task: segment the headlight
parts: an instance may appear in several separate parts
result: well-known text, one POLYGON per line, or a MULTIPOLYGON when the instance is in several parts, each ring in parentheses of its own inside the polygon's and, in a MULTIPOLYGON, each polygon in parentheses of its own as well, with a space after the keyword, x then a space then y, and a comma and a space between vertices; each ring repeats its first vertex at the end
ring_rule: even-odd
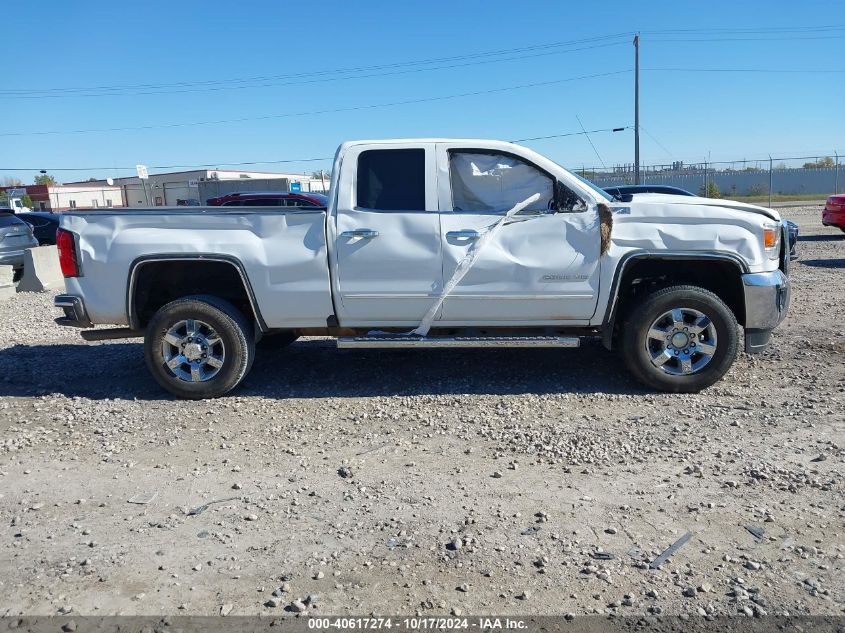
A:
POLYGON ((763 245, 769 259, 773 260, 779 258, 779 251, 781 235, 781 229, 780 224, 768 223, 763 225, 763 245))

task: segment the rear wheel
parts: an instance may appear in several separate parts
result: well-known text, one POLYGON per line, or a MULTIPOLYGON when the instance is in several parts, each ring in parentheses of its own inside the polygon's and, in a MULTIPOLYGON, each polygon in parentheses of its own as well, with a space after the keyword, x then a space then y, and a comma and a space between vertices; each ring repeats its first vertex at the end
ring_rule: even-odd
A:
POLYGON ((640 381, 653 388, 669 392, 697 392, 717 382, 729 369, 736 357, 738 344, 737 320, 729 307, 714 293, 695 286, 674 286, 651 293, 632 311, 623 326, 622 339, 622 351, 627 366, 640 381))
POLYGON ((201 295, 182 298, 165 305, 151 319, 145 334, 145 361, 150 372, 161 386, 179 398, 198 399, 218 397, 237 387, 251 367, 255 353, 253 329, 244 315, 228 302, 212 296, 201 295))

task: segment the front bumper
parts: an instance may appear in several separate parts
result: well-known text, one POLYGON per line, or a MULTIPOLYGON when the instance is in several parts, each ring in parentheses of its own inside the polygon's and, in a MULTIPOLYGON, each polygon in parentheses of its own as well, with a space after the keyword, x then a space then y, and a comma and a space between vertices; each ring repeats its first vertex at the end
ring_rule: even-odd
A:
POLYGON ((745 302, 745 351, 749 353, 758 353, 764 351, 769 342, 772 330, 780 324, 787 314, 790 298, 790 286, 788 277, 780 270, 770 272, 760 273, 751 273, 742 275, 742 279, 745 302))
POLYGON ((58 325, 81 328, 91 328, 93 325, 88 316, 82 298, 74 295, 57 295, 54 300, 54 305, 64 311, 64 316, 56 318, 55 321, 58 325))

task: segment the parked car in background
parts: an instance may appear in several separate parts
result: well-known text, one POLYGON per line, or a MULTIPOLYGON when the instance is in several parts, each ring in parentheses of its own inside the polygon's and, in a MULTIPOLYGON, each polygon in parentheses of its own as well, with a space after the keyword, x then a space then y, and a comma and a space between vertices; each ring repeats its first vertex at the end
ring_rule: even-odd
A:
POLYGON ((208 206, 255 206, 259 207, 268 206, 295 207, 327 207, 328 199, 326 195, 314 193, 266 192, 238 192, 208 199, 208 206))
POLYGON ((39 246, 56 245, 56 232, 59 227, 59 215, 47 212, 29 212, 16 214, 21 219, 26 222, 32 229, 39 246))
POLYGON ((3 211, 0 215, 0 265, 9 265, 14 268, 16 277, 23 268, 24 260, 24 250, 38 246, 38 242, 34 235, 31 226, 12 213, 3 211))
POLYGON ((799 231, 798 225, 790 220, 783 220, 787 230, 787 233, 790 259, 794 260, 798 259, 797 246, 799 231))
POLYGON ((684 189, 676 187, 664 185, 627 185, 629 186, 608 187, 603 190, 619 201, 630 201, 633 194, 650 193, 655 193, 671 195, 692 196, 696 195, 684 189))
POLYGON ((822 223, 826 226, 834 226, 839 228, 845 233, 845 194, 831 196, 827 199, 822 216, 822 223))

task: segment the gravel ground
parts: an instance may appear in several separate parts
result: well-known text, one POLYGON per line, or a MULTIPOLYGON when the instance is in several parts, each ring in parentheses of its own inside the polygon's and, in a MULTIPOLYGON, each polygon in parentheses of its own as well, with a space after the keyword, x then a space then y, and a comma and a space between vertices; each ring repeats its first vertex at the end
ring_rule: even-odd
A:
POLYGON ((336 350, 328 340, 304 339, 282 353, 262 355, 237 395, 212 402, 175 402, 160 391, 145 371, 140 343, 85 344, 74 332, 53 325, 52 295, 23 294, 0 304, 0 614, 284 614, 297 611, 337 614, 567 614, 842 614, 845 610, 845 498, 845 343, 840 328, 845 319, 845 235, 821 226, 818 206, 783 210, 802 227, 801 261, 793 266, 794 295, 790 315, 763 356, 740 356, 726 379, 700 395, 666 395, 644 391, 621 368, 618 356, 593 343, 572 351, 527 350, 425 352, 336 350), (646 564, 688 531, 693 535, 657 570, 646 564))

